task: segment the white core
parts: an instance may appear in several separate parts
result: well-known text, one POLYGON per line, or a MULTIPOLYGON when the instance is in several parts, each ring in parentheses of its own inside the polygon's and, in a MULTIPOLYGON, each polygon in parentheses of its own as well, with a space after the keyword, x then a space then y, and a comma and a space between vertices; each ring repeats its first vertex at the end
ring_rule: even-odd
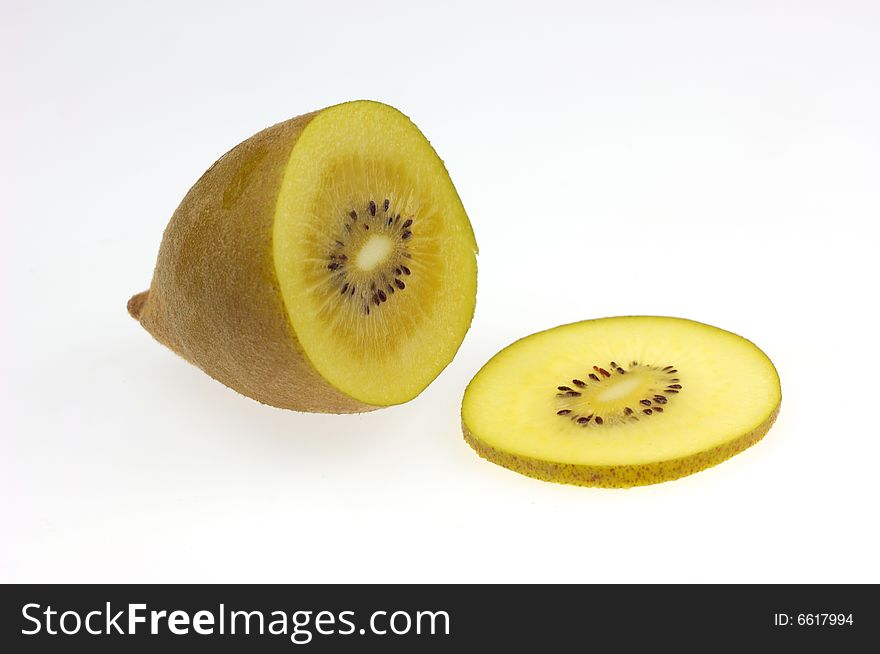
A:
POLYGON ((634 376, 628 380, 626 377, 616 379, 614 384, 596 395, 596 400, 600 402, 612 402, 629 394, 641 385, 641 380, 634 376))
POLYGON ((357 255, 355 262, 357 267, 361 270, 367 272, 372 270, 381 264, 385 262, 392 251, 394 246, 393 241, 388 236, 382 235, 372 235, 363 245, 357 255))

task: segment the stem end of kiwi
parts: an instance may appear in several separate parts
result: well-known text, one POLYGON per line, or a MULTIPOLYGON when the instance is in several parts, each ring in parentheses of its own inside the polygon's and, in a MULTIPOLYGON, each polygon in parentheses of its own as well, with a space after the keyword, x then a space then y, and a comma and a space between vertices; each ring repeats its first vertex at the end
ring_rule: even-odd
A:
POLYGON ((130 298, 127 304, 128 313, 136 320, 140 321, 140 317, 149 295, 150 291, 146 290, 135 295, 130 298))

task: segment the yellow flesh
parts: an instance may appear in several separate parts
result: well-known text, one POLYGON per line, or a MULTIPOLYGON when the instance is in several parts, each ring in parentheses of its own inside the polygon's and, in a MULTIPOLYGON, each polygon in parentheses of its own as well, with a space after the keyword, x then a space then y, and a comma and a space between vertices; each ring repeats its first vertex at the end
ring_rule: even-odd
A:
POLYGON ((636 466, 692 457, 732 441, 760 427, 781 403, 780 382, 773 364, 754 344, 732 333, 692 321, 657 317, 623 317, 587 321, 559 327, 524 338, 503 350, 490 360, 467 387, 462 408, 463 423, 473 438, 498 451, 525 459, 581 466, 636 466), (572 416, 604 415, 603 424, 578 424, 572 416), (556 388, 561 385, 581 394, 573 397, 556 388), (624 375, 611 369, 611 361, 623 367, 624 375), (674 385, 682 386, 677 393, 665 390, 674 385), (628 406, 634 411, 631 417, 622 413, 628 406), (650 408, 639 403, 641 399, 651 400, 650 408), (608 376, 593 369, 594 364, 607 372, 608 376), (571 410, 572 414, 556 415, 559 410, 571 410), (576 379, 587 384, 582 388, 572 382, 576 379), (599 383, 588 378, 589 373, 597 375, 599 383), (662 405, 653 397, 659 394, 665 401, 662 405), (672 365, 673 374, 661 370, 672 365), (647 408, 653 409, 650 416, 642 412, 647 408))
POLYGON ((412 122, 397 110, 379 103, 359 101, 325 109, 308 124, 293 149, 279 195, 273 232, 275 267, 292 327, 310 362, 326 380, 343 392, 370 405, 391 405, 411 400, 431 382, 454 356, 472 320, 476 290, 476 245, 466 213, 440 158, 412 122), (376 304, 380 289, 386 298, 376 304))

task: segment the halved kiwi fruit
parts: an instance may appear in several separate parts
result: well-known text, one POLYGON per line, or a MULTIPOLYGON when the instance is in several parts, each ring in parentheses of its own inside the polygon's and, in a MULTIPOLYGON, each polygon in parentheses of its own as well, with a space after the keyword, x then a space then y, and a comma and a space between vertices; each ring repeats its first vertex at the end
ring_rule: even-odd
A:
POLYGON ((452 359, 472 321, 476 291, 476 244, 469 220, 441 159, 415 125, 396 109, 376 102, 358 101, 326 108, 270 127, 232 149, 212 166, 191 189, 173 215, 163 237, 151 288, 129 300, 129 312, 158 340, 229 387, 267 404, 304 411, 355 412, 404 402, 418 395, 452 359))
POLYGON ((781 398, 780 382, 774 364, 753 343, 732 333, 694 321, 664 317, 614 317, 568 324, 523 338, 498 353, 478 372, 465 391, 462 409, 464 438, 482 457, 523 474, 544 480, 587 486, 626 487, 656 483, 681 477, 717 464, 756 443, 767 432, 778 414, 781 398))

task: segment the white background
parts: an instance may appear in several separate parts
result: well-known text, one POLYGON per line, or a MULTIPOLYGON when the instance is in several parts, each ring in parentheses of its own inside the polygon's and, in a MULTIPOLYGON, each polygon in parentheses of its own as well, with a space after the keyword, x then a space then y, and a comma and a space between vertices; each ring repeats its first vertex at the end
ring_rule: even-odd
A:
POLYGON ((880 4, 873 2, 426 2, 357 3, 3 2, 0 17, 0 161, 2 257, 0 581, 227 581, 880 582, 876 479, 880 452, 877 361, 878 229, 880 214, 880 4), (128 296, 148 286, 163 227, 185 192, 218 155, 270 123, 356 97, 382 100, 410 114, 444 158, 468 210, 481 248, 477 316, 456 360, 421 396, 407 405, 357 416, 308 415, 268 408, 228 390, 153 341, 124 311, 128 296), (480 460, 460 438, 459 405, 466 382, 494 352, 527 333, 584 318, 634 313, 685 316, 741 333, 765 349, 780 370, 784 397, 781 418, 762 443, 720 466, 673 483, 626 491, 566 487, 532 480, 480 460))

